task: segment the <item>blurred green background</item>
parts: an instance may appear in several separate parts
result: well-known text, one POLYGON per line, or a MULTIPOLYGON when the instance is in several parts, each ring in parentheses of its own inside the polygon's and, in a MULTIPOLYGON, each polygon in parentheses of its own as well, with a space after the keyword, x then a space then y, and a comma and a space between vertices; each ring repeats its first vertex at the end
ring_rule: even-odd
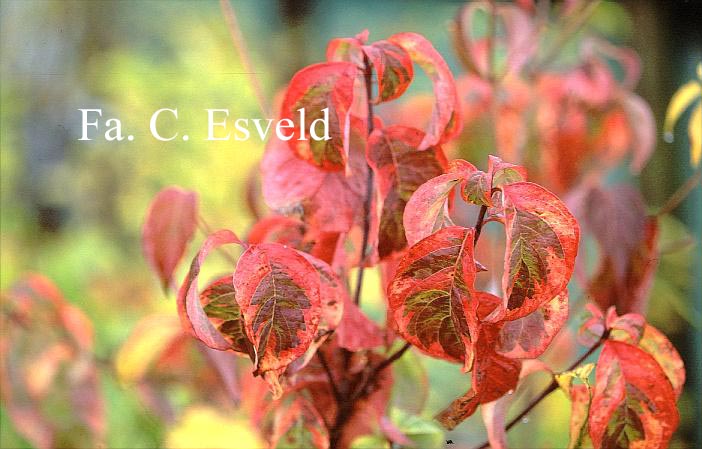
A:
MULTIPOLYGON (((158 189, 173 183, 199 192, 202 212, 213 228, 227 227, 244 235, 252 220, 245 205, 245 179, 263 154, 264 144, 254 139, 247 142, 206 142, 206 108, 228 108, 233 117, 261 117, 255 97, 230 38, 217 1, 1 1, 0 219, 1 229, 0 289, 5 289, 28 271, 40 272, 53 279, 69 299, 86 312, 95 325, 97 354, 106 358, 114 354, 141 316, 157 311, 175 312, 173 297, 165 299, 141 254, 140 231, 147 205, 158 189), (80 108, 102 108, 106 117, 119 117, 134 142, 80 142, 80 108), (148 119, 156 109, 169 107, 179 110, 178 130, 188 131, 190 141, 158 142, 148 134, 148 119)), ((323 60, 327 41, 332 37, 351 36, 367 28, 373 41, 401 31, 416 31, 429 38, 455 71, 460 71, 447 29, 461 2, 262 0, 233 2, 255 68, 269 102, 295 71, 307 64, 323 60)), ((659 128, 672 92, 694 75, 694 67, 702 58, 699 2, 632 1, 600 4, 590 24, 613 41, 636 48, 643 62, 643 75, 637 91, 652 105, 659 128)), ((650 300, 649 321, 669 335, 687 362, 688 383, 680 403, 682 422, 672 447, 700 447, 700 374, 702 347, 700 340, 702 283, 700 245, 663 257, 650 300)), ((108 447, 153 447, 162 445, 169 429, 143 409, 134 391, 105 374, 101 379, 107 401, 108 447)), ((691 174, 685 132, 681 127, 674 145, 659 138, 656 153, 637 181, 651 209, 661 204, 691 174)), ((517 426, 509 435, 514 447, 539 447, 550 444, 565 444, 569 405, 560 393, 537 408, 528 425, 517 426)), ((466 388, 468 382, 457 367, 423 358, 433 387, 425 415, 429 417, 466 388)), ((700 242, 702 196, 698 188, 664 225, 664 241, 674 242, 687 232, 700 242)), ((471 447, 485 438, 478 415, 448 435, 459 447, 471 447)), ((1 411, 0 447, 28 447, 1 411)), ((378 292, 365 288, 370 315, 379 316, 378 292)))

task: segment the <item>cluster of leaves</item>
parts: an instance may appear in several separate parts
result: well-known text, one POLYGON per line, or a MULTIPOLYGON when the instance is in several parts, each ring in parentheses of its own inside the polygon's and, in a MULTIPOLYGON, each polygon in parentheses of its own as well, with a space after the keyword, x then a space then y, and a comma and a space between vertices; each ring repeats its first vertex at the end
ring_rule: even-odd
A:
MULTIPOLYGON (((554 63, 568 35, 579 30, 593 5, 567 1, 555 26, 566 38, 551 40, 548 14, 527 1, 516 5, 476 1, 459 10, 454 29, 456 49, 468 72, 455 80, 445 60, 422 35, 403 32, 372 43, 366 33, 330 41, 324 62, 305 67, 292 77, 278 109, 279 117, 294 120, 302 108, 308 125, 328 111, 330 140, 305 139, 315 130, 299 128, 289 141, 269 140, 261 165, 262 194, 271 213, 259 218, 243 239, 229 229, 212 232, 200 217, 197 194, 177 187, 164 188, 152 201, 143 227, 143 252, 165 290, 177 291, 178 316, 146 316, 117 353, 115 365, 119 378, 136 386, 144 404, 170 424, 177 416, 166 390, 172 385, 190 385, 203 401, 227 409, 239 406, 271 447, 346 448, 358 444, 430 447, 436 445, 437 426, 419 417, 423 404, 405 403, 401 410, 392 395, 403 387, 401 360, 421 354, 459 364, 470 377, 469 389, 435 417, 445 428, 452 429, 480 408, 492 448, 506 448, 506 432, 517 421, 505 422, 513 393, 532 372, 546 372, 553 380, 539 399, 560 387, 572 401, 570 446, 666 448, 679 421, 676 403, 686 376, 682 362, 669 340, 643 318, 657 258, 658 217, 648 214, 640 193, 634 187, 605 185, 603 176, 631 153, 631 171, 641 171, 653 149, 655 125, 648 105, 632 92, 641 68, 634 52, 588 36, 579 39, 577 62, 565 66, 554 63), (581 326, 579 342, 590 349, 562 373, 538 359, 560 334, 569 317, 569 282, 575 273, 589 298, 592 317, 581 326), (373 266, 381 272, 387 310, 385 327, 369 319, 360 306, 364 270, 373 266), (456 156, 485 123, 493 130, 495 156, 488 156, 485 171, 456 156), (430 78, 434 94, 425 102, 397 103, 414 79, 417 66, 430 78), (206 259, 214 250, 226 256, 230 268, 207 283, 199 281, 206 259), (199 226, 207 232, 181 283, 176 273, 199 226), (598 243, 598 267, 590 274, 582 258, 586 238, 598 243), (596 367, 584 361, 601 347, 596 367), (228 255, 226 244, 242 251, 237 260, 228 255)), ((9 292, 2 311, 12 329, 1 340, 3 399, 17 428, 39 448, 55 446, 76 429, 54 429, 41 408, 50 385, 67 387, 77 405, 74 420, 93 445, 100 443, 104 429, 89 322, 45 279, 34 275, 9 292), (23 375, 28 360, 32 375, 23 375)))
MULTIPOLYGON (((566 205, 545 187, 527 180, 527 169, 490 155, 486 172, 459 158, 448 162, 443 146, 461 135, 464 115, 467 123, 483 115, 462 101, 482 85, 488 87, 487 96, 498 96, 497 90, 528 89, 530 98, 519 108, 504 106, 523 122, 529 108, 541 110, 538 142, 546 169, 546 178, 556 191, 576 191, 572 204, 589 230, 610 225, 596 213, 605 201, 630 201, 636 207, 614 232, 601 232, 602 260, 587 289, 603 310, 616 303, 623 311, 642 310, 654 265, 648 263, 655 248, 656 221, 647 215, 638 194, 581 179, 586 159, 574 165, 569 150, 600 164, 596 172, 615 165, 629 148, 634 152, 633 169, 640 170, 652 149, 652 119, 647 104, 630 91, 639 75, 634 53, 600 42, 584 41, 583 64, 565 74, 538 70, 535 48, 522 46, 538 39, 529 12, 516 6, 472 2, 460 12, 457 21, 459 47, 471 61, 472 73, 456 83, 444 60, 424 37, 406 32, 369 44, 367 33, 330 41, 326 62, 304 68, 292 78, 280 106, 280 118, 291 118, 302 107, 311 120, 330 110, 331 140, 301 140, 307 130, 287 141, 271 140, 261 163, 263 196, 273 213, 259 220, 244 241, 228 230, 215 231, 206 238, 177 294, 182 327, 210 348, 238 353, 254 362, 254 375, 264 377, 275 401, 261 419, 272 447, 283 440, 323 447, 349 447, 357 436, 378 431, 396 444, 407 439, 386 416, 393 377, 387 368, 411 345, 427 355, 461 364, 465 372, 472 372, 470 389, 435 417, 445 428, 452 429, 482 405, 491 445, 503 448, 507 397, 532 370, 551 370, 536 359, 548 348, 568 319, 568 283, 575 269, 580 237, 579 223, 566 205), (423 69, 434 85, 431 117, 421 127, 387 124, 374 114, 374 106, 400 98, 414 78, 414 64, 423 69), (377 265, 383 273, 388 310, 385 330, 370 322, 358 306, 363 268, 377 265), (244 249, 233 270, 200 290, 197 277, 209 252, 227 243, 244 249), (475 255, 484 224, 502 224, 501 238, 505 249, 497 267, 486 268, 475 255), (499 32, 476 38, 469 26, 480 13, 488 13, 499 32), (604 58, 613 58, 624 68, 624 80, 616 81, 604 58), (486 271, 501 277, 499 292, 478 278, 486 271), (574 119, 582 125, 571 136, 560 121, 574 119), (397 336, 407 343, 398 352, 388 352, 397 336), (634 236, 628 242, 612 242, 624 229, 634 236), (349 273, 356 266, 357 288, 350 289, 349 273), (489 55, 502 46, 506 57, 502 62, 489 55), (460 226, 472 212, 477 218, 474 226, 460 226), (302 435, 291 430, 299 426, 308 430, 302 435)), ((573 447, 591 436, 594 447, 627 446, 636 440, 664 448, 677 424, 674 388, 684 376, 680 359, 665 337, 636 315, 641 332, 623 341, 614 330, 631 315, 618 318, 613 310, 599 337, 590 342, 593 351, 604 344, 594 390, 572 383, 573 373, 557 376, 574 401, 573 447), (671 387, 663 397, 642 383, 636 359, 618 355, 624 344, 649 353, 656 370, 645 375, 671 387), (621 379, 622 393, 604 407, 602 397, 613 375, 621 379), (670 374, 662 366, 677 366, 670 374)), ((501 155, 521 160, 518 140, 501 141, 508 132, 496 128, 496 148, 501 155)), ((195 228, 190 208, 180 223, 170 215, 165 220, 178 230, 195 228)), ((145 237, 164 215, 153 205, 145 227, 145 237)), ((498 126, 515 127, 498 103, 498 126)), ((192 193, 180 191, 181 201, 194 203, 192 193)), ((147 251, 156 270, 163 264, 147 251)), ((191 237, 192 232, 180 235, 180 244, 191 237)), ((164 283, 172 272, 160 271, 164 283)), ((179 191, 171 187, 158 197, 179 191)))
POLYGON ((37 448, 98 446, 104 444, 105 428, 105 412, 98 376, 98 370, 93 354, 93 331, 91 323, 81 310, 69 303, 50 280, 38 274, 31 274, 3 294, 2 304, 3 331, 0 337, 0 385, 4 405, 17 430, 37 448))

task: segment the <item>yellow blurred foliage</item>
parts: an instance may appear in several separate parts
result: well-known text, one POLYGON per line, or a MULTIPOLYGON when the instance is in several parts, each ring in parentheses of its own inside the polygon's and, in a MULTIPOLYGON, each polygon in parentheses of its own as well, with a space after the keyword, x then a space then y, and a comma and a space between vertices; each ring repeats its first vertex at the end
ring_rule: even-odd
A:
POLYGON ((187 410, 178 424, 170 430, 166 438, 165 447, 173 449, 220 448, 254 449, 267 447, 266 445, 253 430, 249 422, 245 419, 229 417, 222 415, 212 408, 197 406, 187 410))
POLYGON ((182 332, 178 318, 172 315, 153 315, 143 319, 135 328, 127 340, 120 348, 115 358, 115 365, 119 378, 124 382, 132 382, 141 378, 154 360, 171 341, 182 332))
POLYGON ((696 102, 698 102, 690 117, 688 124, 688 132, 690 147, 690 153, 691 163, 694 167, 698 165, 702 156, 702 62, 697 65, 697 79, 688 82, 679 88, 672 97, 667 109, 664 126, 665 140, 669 142, 673 142, 673 132, 675 125, 680 117, 689 106, 696 102))

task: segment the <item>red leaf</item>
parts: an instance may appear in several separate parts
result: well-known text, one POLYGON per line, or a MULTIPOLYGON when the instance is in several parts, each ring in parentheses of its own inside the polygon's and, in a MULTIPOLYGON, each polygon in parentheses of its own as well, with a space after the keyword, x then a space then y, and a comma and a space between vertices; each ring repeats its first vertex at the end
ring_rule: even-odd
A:
POLYGON ((409 54, 401 47, 386 40, 382 40, 363 47, 363 51, 370 61, 376 73, 378 85, 378 96, 372 101, 376 104, 392 100, 402 95, 408 87, 413 78, 413 70, 412 61, 409 54))
MULTIPOLYGON (((481 404, 481 411, 482 417, 486 428, 488 439, 491 449, 507 449, 507 442, 505 426, 505 421, 506 415, 515 395, 505 395, 495 401, 481 404)), ((551 371, 544 363, 538 360, 527 360, 522 363, 519 375, 520 380, 534 373, 543 371, 551 373, 551 371)))
POLYGON ((325 331, 337 329, 342 319, 346 314, 346 307, 349 302, 346 290, 342 282, 327 263, 305 252, 299 252, 314 268, 320 276, 320 289, 322 313, 320 322, 318 327, 320 331, 325 331))
POLYGON ((549 346, 568 318, 568 292, 565 290, 556 297, 530 314, 516 320, 503 322, 499 334, 496 349, 498 353, 511 358, 535 358, 542 354, 549 346))
POLYGON ((473 356, 472 337, 475 331, 475 301, 473 288, 476 272, 473 250, 474 230, 460 227, 449 227, 435 233, 411 247, 400 262, 395 276, 388 290, 390 312, 394 317, 399 333, 409 342, 429 355, 455 362, 463 362, 467 370, 472 364, 473 356))
POLYGON ((589 415, 589 430, 593 445, 597 449, 604 447, 644 447, 654 449, 666 448, 679 421, 679 416, 675 401, 675 393, 665 374, 654 358, 641 349, 629 344, 610 340, 605 343, 597 364, 595 389, 589 415))
POLYGON ((474 413, 478 405, 494 401, 516 388, 521 368, 521 362, 498 354, 493 350, 497 330, 496 326, 481 326, 480 335, 475 345, 475 364, 472 376, 472 385, 470 390, 463 396, 454 400, 449 406, 437 415, 436 419, 446 428, 451 430, 474 413))
POLYGON ((349 177, 343 172, 331 172, 325 171, 303 161, 293 155, 282 141, 272 138, 264 156, 261 167, 263 178, 263 195, 268 206, 280 213, 287 214, 296 213, 301 215, 304 222, 312 228, 321 232, 342 233, 350 230, 357 216, 362 213, 365 193, 365 176, 367 169, 364 155, 351 152, 349 163, 352 168, 352 173, 349 177))
POLYGON ((197 225, 197 194, 174 186, 163 189, 156 195, 148 209, 142 233, 142 245, 145 257, 159 277, 165 290, 171 284, 173 273, 184 254, 187 244, 194 235, 197 225))
POLYGON ((643 336, 639 342, 639 347, 651 355, 658 363, 668 378, 672 385, 675 393, 676 399, 680 396, 686 377, 685 368, 682 360, 678 352, 666 336, 653 326, 646 324, 644 330, 643 336))
POLYGON ((506 319, 512 320, 529 314, 555 297, 565 289, 572 274, 579 242, 579 227, 575 219, 562 202, 553 194, 541 186, 526 181, 502 186, 505 220, 505 228, 507 236, 504 272, 502 284, 507 311, 506 319))
POLYGON ((425 182, 443 173, 447 164, 441 148, 433 147, 423 151, 416 151, 425 133, 412 128, 401 126, 391 126, 386 128, 375 130, 369 138, 368 147, 368 160, 377 177, 378 195, 382 205, 379 224, 378 247, 378 256, 383 259, 405 248, 407 244, 403 222, 405 207, 413 193, 425 182))
POLYGON ((390 37, 388 41, 401 47, 406 50, 413 62, 419 65, 426 73, 432 81, 434 90, 434 107, 430 124, 427 132, 419 146, 418 150, 424 150, 434 145, 446 142, 460 133, 462 126, 460 115, 460 105, 453 76, 448 66, 442 57, 434 48, 429 41, 419 34, 409 32, 396 34, 390 37))
POLYGON ((329 62, 311 65, 297 72, 290 81, 281 109, 281 120, 288 119, 299 125, 291 129, 292 138, 288 142, 290 149, 301 158, 323 169, 332 171, 344 169, 346 161, 343 134, 347 119, 347 114, 353 100, 353 83, 358 70, 354 64, 345 62, 329 62), (324 140, 324 132, 315 126, 313 128, 313 122, 324 117, 323 110, 328 108, 329 140, 324 140), (304 130, 301 130, 299 112, 300 108, 304 110, 305 116, 304 130), (317 140, 313 138, 312 132, 323 140, 317 140))
POLYGON ((684 364, 678 352, 666 336, 654 327, 645 323, 645 319, 641 315, 629 313, 608 322, 607 326, 611 331, 610 338, 637 346, 652 356, 661 367, 673 387, 677 399, 682 391, 686 376, 684 364))
POLYGON ((403 221, 407 242, 411 246, 442 228, 453 225, 449 217, 449 200, 454 188, 463 180, 463 175, 458 173, 448 173, 434 178, 421 185, 410 198, 405 207, 403 221))
POLYGON ((279 215, 270 215, 259 220, 255 223, 249 232, 247 240, 250 244, 257 244, 265 242, 274 242, 298 248, 301 244, 304 237, 305 229, 304 223, 294 217, 290 217, 279 215))
POLYGON ((336 339, 338 346, 353 352, 374 348, 380 346, 384 343, 382 332, 376 324, 368 318, 356 304, 346 295, 344 295, 344 308, 343 317, 336 330, 336 339))
POLYGON ((322 311, 320 293, 320 276, 312 265, 297 251, 276 243, 265 243, 248 248, 239 260, 234 276, 234 285, 244 318, 246 332, 256 351, 256 372, 263 375, 271 387, 275 398, 279 397, 282 391, 278 381, 279 374, 295 359, 305 353, 315 336, 322 311))
POLYGON ((213 349, 226 350, 231 348, 231 344, 212 324, 203 310, 198 289, 198 278, 201 267, 209 252, 224 244, 243 244, 234 233, 228 230, 220 230, 208 236, 193 260, 190 269, 179 290, 177 300, 178 310, 182 325, 186 332, 192 335, 213 349))

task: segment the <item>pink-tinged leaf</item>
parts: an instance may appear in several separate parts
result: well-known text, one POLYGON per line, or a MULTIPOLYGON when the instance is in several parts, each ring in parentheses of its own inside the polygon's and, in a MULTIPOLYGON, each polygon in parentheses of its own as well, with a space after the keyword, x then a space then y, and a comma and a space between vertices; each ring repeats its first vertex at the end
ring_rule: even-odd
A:
POLYGON ((305 233, 305 226, 303 222, 293 217, 289 217, 281 215, 270 215, 257 221, 250 230, 246 240, 251 244, 257 244, 265 242, 274 242, 298 248, 301 244, 305 233))
POLYGON ((222 388, 235 405, 239 405, 241 397, 241 391, 237 377, 237 358, 233 353, 220 351, 212 349, 197 341, 198 348, 209 364, 204 368, 208 371, 213 368, 222 384, 222 388))
POLYGON ((612 99, 616 90, 616 81, 606 63, 598 58, 589 58, 580 66, 566 75, 564 79, 565 83, 564 87, 568 93, 592 108, 604 108, 612 99))
POLYGON ((589 414, 589 432, 595 449, 615 447, 644 447, 654 449, 665 449, 679 423, 679 415, 675 402, 675 392, 662 369, 653 357, 640 348, 626 343, 610 340, 605 343, 597 364, 595 388, 589 414))
POLYGON ((416 444, 405 435, 387 416, 383 416, 380 420, 380 428, 384 435, 393 443, 399 445, 403 447, 416 447, 416 444))
POLYGON ((649 105, 644 99, 634 93, 626 95, 623 99, 623 107, 628 119, 630 128, 633 133, 631 171, 636 174, 640 173, 650 158, 655 148, 656 134, 656 129, 655 118, 649 105))
POLYGON ((378 96, 372 101, 376 104, 392 100, 402 95, 408 87, 413 78, 413 70, 412 61, 409 54, 401 47, 388 41, 382 40, 363 47, 363 51, 368 58, 376 72, 378 88, 378 96))
POLYGON ((616 46, 601 38, 588 37, 583 41, 582 48, 582 59, 595 60, 601 64, 605 64, 609 71, 617 75, 615 80, 623 90, 630 91, 634 90, 640 78, 641 70, 641 62, 636 52, 630 48, 616 46))
POLYGON ((352 301, 348 295, 344 295, 344 300, 343 317, 336 330, 336 341, 338 346, 353 352, 375 348, 384 344, 383 334, 378 325, 368 318, 358 306, 352 301))
POLYGON ((185 331, 201 341, 208 346, 214 349, 223 350, 231 349, 231 342, 225 338, 209 320, 203 308, 200 297, 198 285, 198 278, 201 267, 210 252, 220 246, 227 244, 243 244, 233 232, 226 230, 220 230, 208 236, 193 260, 189 271, 178 292, 177 303, 181 323, 185 331))
POLYGON ((393 35, 387 40, 405 49, 413 62, 419 65, 432 80, 434 92, 434 104, 431 121, 427 132, 419 146, 418 150, 424 150, 430 147, 447 141, 459 134, 462 127, 462 123, 460 115, 461 109, 453 76, 448 66, 442 57, 434 48, 431 43, 419 34, 406 32, 393 35))
POLYGON ((578 335, 577 339, 580 344, 587 347, 592 347, 601 337, 604 333, 606 328, 604 315, 600 308, 592 303, 588 303, 584 306, 590 315, 583 323, 578 330, 578 335))
POLYGON ((318 328, 319 331, 329 331, 337 329, 345 312, 346 305, 349 304, 348 295, 344 286, 338 277, 327 263, 305 252, 298 253, 303 256, 314 268, 320 276, 321 315, 321 319, 318 328))
POLYGON ((265 243, 248 248, 240 258, 233 278, 238 302, 243 313, 246 332, 256 351, 256 372, 263 375, 271 387, 274 397, 278 398, 282 392, 278 379, 279 374, 295 359, 305 353, 314 339, 322 312, 320 293, 320 276, 313 266, 295 250, 276 243, 265 243))
POLYGON ((348 232, 352 227, 357 217, 362 213, 365 194, 365 181, 368 168, 363 154, 350 153, 349 164, 352 168, 352 175, 348 176, 343 172, 328 172, 303 161, 290 152, 285 143, 276 138, 272 138, 264 155, 261 167, 263 178, 263 192, 264 198, 269 207, 282 214, 299 214, 304 222, 310 227, 320 232, 339 233, 348 232))
POLYGON ((461 60, 469 70, 479 73, 483 78, 488 79, 492 76, 502 78, 509 74, 517 74, 535 53, 538 42, 534 32, 533 20, 518 6, 510 4, 492 4, 486 1, 474 1, 465 5, 458 14, 454 34, 454 42, 459 53, 461 60), (485 29, 487 27, 476 27, 475 23, 488 24, 494 13, 495 33, 480 33, 478 28, 485 29))
MULTIPOLYGON (((610 260, 609 267, 614 279, 625 279, 632 253, 641 243, 644 237, 647 218, 644 200, 640 192, 631 185, 623 184, 605 188, 597 185, 589 186, 579 195, 574 208, 583 226, 594 236, 605 259, 610 260), (618 212, 612 215, 613 210, 618 212)), ((600 305, 605 311, 611 304, 604 304, 600 305)))
POLYGON ((292 136, 288 143, 291 150, 301 158, 325 170, 342 170, 346 163, 343 134, 348 118, 348 113, 353 101, 354 80, 358 70, 354 63, 342 62, 330 62, 311 65, 297 72, 290 81, 281 109, 281 120, 286 119, 297 125, 290 129, 288 136, 292 136), (323 121, 325 109, 328 109, 329 140, 325 140, 325 132, 320 125, 323 121), (300 127, 300 109, 304 110, 305 118, 304 128, 300 127), (315 139, 312 134, 316 135, 320 140, 315 139))
POLYGON ((498 337, 496 349, 498 353, 511 358, 535 358, 542 354, 549 346, 568 318, 568 292, 565 290, 553 299, 530 314, 512 321, 503 322, 498 337))
MULTIPOLYGON (((494 401, 481 404, 481 414, 486 428, 488 440, 492 449, 507 449, 507 442, 505 426, 505 418, 514 396, 512 395, 506 395, 494 401)), ((551 371, 544 363, 536 359, 532 360, 527 360, 522 363, 519 375, 520 380, 534 373, 543 371, 551 373, 551 371)))
POLYGON ((508 449, 505 427, 505 417, 509 403, 503 399, 498 400, 481 405, 482 418, 486 428, 487 436, 491 449, 508 449))
POLYGON ((603 309, 614 305, 619 313, 633 312, 640 313, 645 313, 649 292, 658 263, 658 251, 657 247, 658 233, 658 225, 656 217, 648 217, 644 223, 643 235, 636 245, 629 252, 624 271, 621 277, 616 276, 617 271, 613 259, 607 257, 603 259, 597 272, 588 286, 588 293, 603 309))
POLYGON ((327 263, 331 263, 333 259, 339 237, 339 233, 318 232, 312 229, 299 219, 280 215, 271 215, 263 218, 254 224, 249 233, 247 240, 250 244, 257 244, 267 242, 278 243, 289 246, 309 254, 327 263))
POLYGON ((236 299, 236 294, 231 275, 226 275, 215 281, 206 288, 200 295, 202 306, 205 313, 211 322, 230 344, 229 350, 248 356, 253 360, 255 357, 254 349, 246 334, 244 322, 240 307, 236 299))
POLYGON ((393 280, 388 289, 389 305, 399 332, 406 340, 429 355, 455 362, 463 362, 467 369, 472 365, 473 353, 472 341, 476 332, 475 302, 473 286, 476 271, 473 253, 474 230, 460 227, 448 227, 435 233, 410 248, 400 262, 393 280))
POLYGON ((447 163, 441 147, 433 147, 423 151, 416 151, 425 134, 415 129, 398 125, 376 130, 370 136, 368 144, 368 161, 377 178, 379 200, 382 205, 380 214, 378 242, 378 256, 383 259, 405 248, 407 244, 403 219, 405 208, 412 195, 422 184, 444 172, 447 163))
POLYGON ((453 224, 449 217, 449 208, 450 198, 454 188, 463 180, 462 175, 457 173, 448 173, 434 178, 421 185, 415 192, 407 203, 403 217, 403 223, 408 244, 413 245, 440 229, 453 224))
POLYGON ((471 389, 464 395, 454 400, 448 407, 438 414, 436 418, 446 429, 451 430, 474 413, 479 405, 495 401, 516 388, 519 378, 521 367, 521 361, 508 358, 496 353, 493 349, 497 335, 496 326, 481 326, 480 335, 475 345, 475 365, 473 371, 471 389))
POLYGON ((506 241, 506 254, 502 285, 507 311, 506 319, 516 319, 527 315, 555 297, 565 289, 572 274, 579 243, 579 227, 575 219, 565 206, 555 195, 539 185, 527 182, 518 182, 502 186, 505 219, 506 241))
POLYGON ((188 243, 194 235, 197 226, 198 202, 196 193, 173 186, 161 190, 152 201, 147 213, 142 233, 142 245, 145 257, 161 281, 164 289, 168 288, 172 281, 173 273, 184 254, 188 243))

